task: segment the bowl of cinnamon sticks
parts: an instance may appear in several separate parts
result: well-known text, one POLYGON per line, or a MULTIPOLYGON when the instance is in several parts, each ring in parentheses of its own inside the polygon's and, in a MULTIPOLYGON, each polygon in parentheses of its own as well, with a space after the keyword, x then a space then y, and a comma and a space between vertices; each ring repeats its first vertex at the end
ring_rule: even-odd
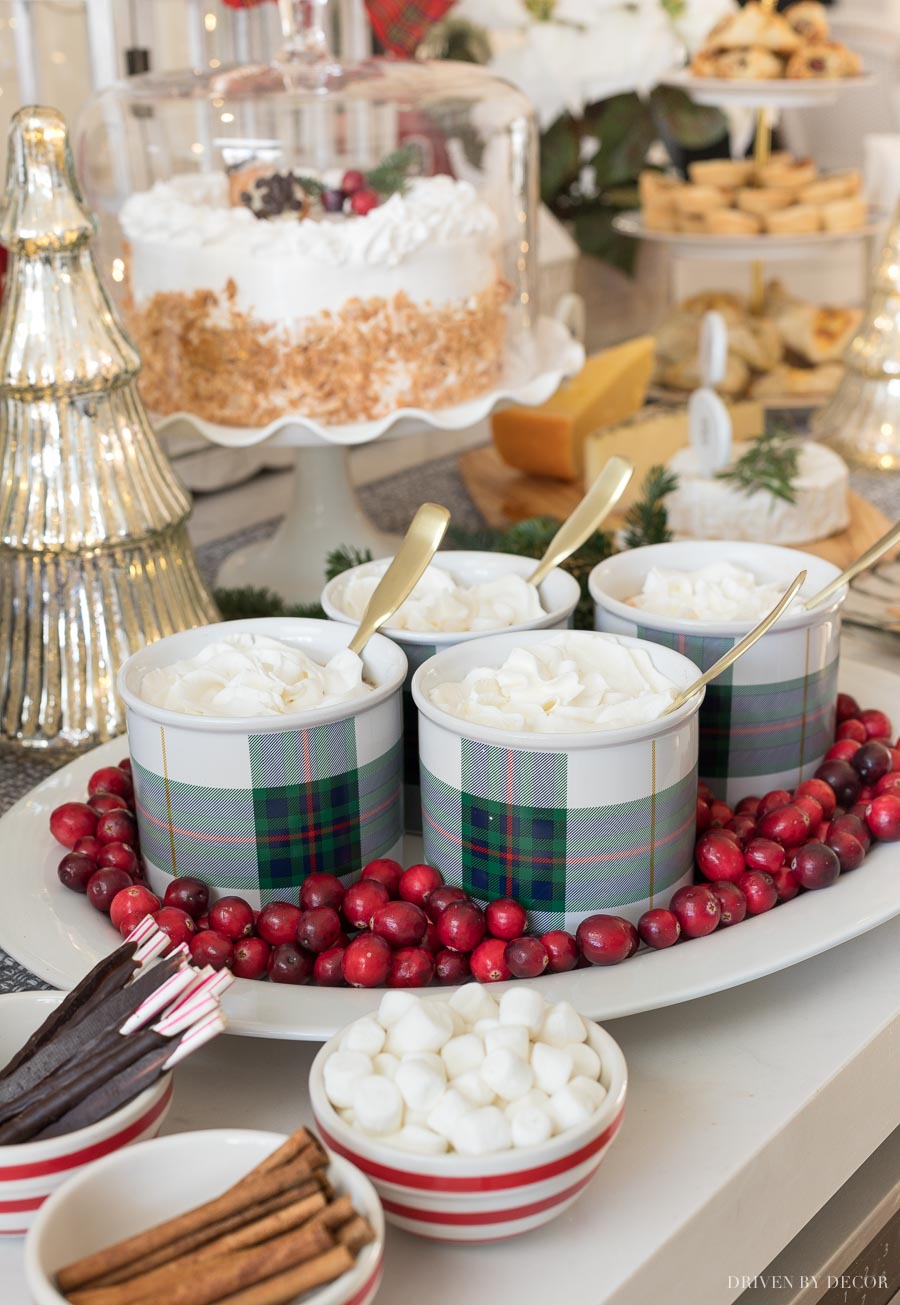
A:
POLYGON ((368 1179, 350 1163, 327 1152, 311 1132, 302 1128, 289 1137, 268 1132, 234 1129, 216 1129, 175 1135, 129 1148, 88 1167, 58 1190, 41 1209, 25 1243, 26 1276, 34 1305, 236 1305, 347 1305, 369 1305, 380 1284, 385 1224, 378 1196, 368 1179))

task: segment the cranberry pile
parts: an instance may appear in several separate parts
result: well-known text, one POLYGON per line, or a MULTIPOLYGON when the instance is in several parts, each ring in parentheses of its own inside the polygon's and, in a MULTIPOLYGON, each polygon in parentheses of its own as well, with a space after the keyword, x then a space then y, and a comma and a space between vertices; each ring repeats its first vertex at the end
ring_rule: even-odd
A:
POLYGON ((169 884, 162 902, 143 881, 129 760, 96 771, 89 780, 87 802, 67 802, 51 813, 50 831, 68 850, 57 870, 63 884, 86 897, 125 936, 148 912, 174 942, 188 944, 195 965, 231 969, 236 977, 325 986, 404 987, 531 978, 586 966, 617 964, 634 954, 641 942, 656 950, 733 925, 808 891, 827 887, 862 863, 873 840, 900 840, 900 743, 891 746, 892 724, 882 710, 861 710, 853 697, 838 696, 836 740, 815 776, 795 788, 741 799, 733 810, 701 784, 697 805, 696 867, 701 881, 676 890, 667 907, 646 911, 636 926, 618 916, 598 913, 582 921, 575 936, 561 929, 533 935, 523 906, 511 898, 496 899, 482 908, 460 888, 444 884, 440 871, 423 863, 404 868, 387 857, 370 862, 348 888, 329 873, 313 873, 302 883, 298 903, 275 901, 256 911, 241 897, 226 896, 210 905, 209 887, 195 877, 180 877, 169 884))

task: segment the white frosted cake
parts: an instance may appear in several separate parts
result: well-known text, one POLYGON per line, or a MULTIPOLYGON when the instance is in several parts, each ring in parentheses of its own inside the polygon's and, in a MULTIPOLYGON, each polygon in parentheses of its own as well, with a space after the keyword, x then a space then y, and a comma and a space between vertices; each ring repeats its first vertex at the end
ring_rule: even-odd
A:
POLYGON ((143 357, 142 392, 149 407, 163 413, 187 410, 218 423, 257 427, 293 411, 334 425, 378 417, 400 406, 447 407, 494 387, 503 368, 508 290, 497 268, 498 223, 493 212, 469 183, 446 176, 414 177, 389 195, 345 193, 316 179, 257 166, 235 173, 182 175, 129 197, 119 217, 128 248, 129 324, 143 357))
MULTIPOLYGON (((748 494, 731 481, 704 474, 696 452, 690 447, 677 452, 667 465, 678 477, 678 486, 665 500, 669 529, 677 536, 705 539, 751 540, 783 545, 804 544, 844 530, 849 525, 848 492, 848 468, 842 459, 828 447, 809 441, 801 441, 798 446, 797 471, 791 482, 794 503, 759 488, 748 494)), ((735 443, 732 456, 735 463, 751 447, 748 443, 735 443)))

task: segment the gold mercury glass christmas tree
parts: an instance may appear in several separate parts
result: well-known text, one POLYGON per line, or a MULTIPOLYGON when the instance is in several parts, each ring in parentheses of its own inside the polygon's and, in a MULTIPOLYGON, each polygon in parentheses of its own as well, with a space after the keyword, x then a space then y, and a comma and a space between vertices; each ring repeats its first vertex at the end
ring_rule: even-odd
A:
POLYGON ((125 729, 125 714, 115 690, 116 672, 130 652, 166 634, 215 619, 215 607, 199 576, 186 528, 191 503, 159 446, 137 392, 139 356, 117 322, 98 277, 91 250, 96 225, 84 207, 75 177, 63 117, 53 108, 27 107, 17 112, 10 126, 7 188, 0 216, 0 240, 10 253, 0 331, 0 741, 64 754, 113 737, 125 729))

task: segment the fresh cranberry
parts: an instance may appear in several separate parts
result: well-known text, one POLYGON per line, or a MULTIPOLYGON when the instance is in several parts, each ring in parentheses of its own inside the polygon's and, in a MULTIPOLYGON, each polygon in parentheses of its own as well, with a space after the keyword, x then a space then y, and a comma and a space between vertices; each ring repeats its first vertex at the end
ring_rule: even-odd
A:
POLYGON ((893 734, 892 724, 889 718, 883 711, 875 709, 868 709, 861 712, 859 718, 865 729, 867 737, 871 739, 890 739, 893 734))
POLYGON ((445 909, 451 904, 470 900, 468 895, 460 886, 442 885, 429 894, 424 907, 426 914, 431 922, 436 923, 445 909))
POLYGON ((194 933, 190 941, 190 950, 191 960, 194 965, 201 968, 209 965, 215 972, 231 966, 235 946, 231 940, 210 930, 194 933))
POLYGON ((756 826, 756 819, 747 813, 742 815, 736 815, 730 820, 725 828, 727 832, 735 833, 742 846, 753 836, 756 826))
POLYGON ((836 717, 838 722, 842 722, 848 719, 856 717, 860 714, 860 708, 855 698, 848 694, 842 692, 837 695, 836 708, 836 717))
POLYGON ((350 196, 350 207, 353 213, 363 217, 379 205, 380 201, 377 193, 368 189, 360 189, 350 196))
POLYGON ((830 829, 826 842, 826 846, 835 852, 838 858, 841 872, 846 873, 856 869, 861 865, 866 855, 866 850, 862 843, 850 833, 842 830, 835 831, 830 829))
POLYGON ((834 850, 822 843, 812 842, 797 850, 793 855, 789 864, 801 887, 808 890, 825 888, 836 882, 841 872, 840 859, 834 850))
POLYGON ((314 872, 307 876, 300 888, 299 903, 301 910, 307 910, 322 906, 327 906, 339 911, 342 907, 345 891, 343 884, 337 877, 325 872, 314 872))
POLYGON ((711 889, 717 900, 720 910, 720 927, 728 927, 743 921, 747 912, 747 903, 745 895, 741 888, 735 883, 728 881, 721 881, 710 885, 711 889))
POLYGON ((97 871, 98 867, 95 861, 83 853, 71 851, 66 853, 60 861, 57 870, 59 880, 66 888, 79 893, 86 893, 89 880, 97 871))
POLYGON ((852 765, 859 775, 864 785, 874 785, 891 771, 891 754, 888 748, 876 739, 863 744, 856 752, 851 760, 852 765))
POLYGON ((98 817, 117 810, 130 811, 129 806, 125 799, 120 796, 106 793, 99 793, 90 799, 89 805, 98 817))
POLYGON ((760 800, 757 810, 757 819, 760 820, 769 812, 784 806, 791 802, 791 794, 785 790, 772 790, 764 795, 760 800))
POLYGON ((209 887, 201 879, 191 876, 183 876, 172 880, 165 889, 164 905, 175 907, 186 912, 196 921, 207 913, 209 906, 209 887))
POLYGON ((724 826, 731 820, 734 814, 731 807, 721 801, 715 800, 710 805, 711 827, 724 826))
POLYGON ((785 856, 784 848, 773 840, 762 838, 755 838, 745 848, 744 857, 747 867, 764 871, 772 874, 777 869, 784 864, 785 856))
POLYGON ((160 899, 147 888, 142 885, 131 884, 118 892, 112 900, 109 912, 112 925, 121 931, 123 919, 133 917, 136 913, 141 920, 147 915, 155 915, 161 907, 160 899))
POLYGON ((895 841, 900 839, 900 796, 889 793, 874 798, 868 806, 866 817, 869 828, 875 838, 881 841, 895 841))
POLYGON ((314 983, 320 986, 339 987, 346 986, 343 974, 343 963, 344 947, 334 946, 317 955, 314 962, 313 977, 314 983))
POLYGON ((429 919, 427 923, 426 931, 421 944, 434 955, 443 950, 437 931, 436 925, 429 919))
POLYGON ((900 771, 900 750, 895 746, 889 746, 888 748, 891 758, 892 765, 891 767, 893 771, 900 771))
POLYGON ((382 883, 391 898, 397 898, 399 894, 399 884, 404 868, 395 860, 388 858, 380 858, 370 862, 362 868, 361 876, 363 880, 372 880, 382 883))
POLYGON ((724 831, 711 829, 698 840, 695 850, 695 859, 700 870, 707 879, 715 881, 724 880, 736 881, 743 872, 745 867, 744 855, 740 847, 731 840, 723 836, 724 831))
POLYGON ((302 913, 296 929, 296 943, 315 955, 319 954, 339 944, 342 934, 340 915, 331 907, 318 907, 302 913))
POLYGON ((338 213, 342 212, 346 196, 343 190, 335 188, 324 188, 319 196, 324 211, 330 213, 338 213))
POLYGON ((404 900, 409 901, 424 909, 428 897, 432 892, 443 884, 443 877, 437 869, 425 864, 415 864, 404 871, 399 881, 399 896, 404 900))
POLYGON ((102 767, 94 772, 89 779, 87 789, 88 793, 91 797, 99 793, 107 793, 116 795, 131 800, 133 793, 133 785, 131 776, 117 766, 102 767))
POLYGON ((210 928, 235 942, 253 933, 254 923, 253 910, 245 900, 237 896, 228 896, 220 898, 209 908, 209 924, 210 928))
POLYGON ((698 796, 704 801, 709 804, 717 800, 715 794, 709 785, 703 781, 699 781, 697 788, 698 796))
POLYGON ((698 797, 696 804, 696 831, 699 836, 711 826, 711 814, 709 804, 702 799, 698 797))
POLYGON ((468 953, 472 953, 485 936, 486 928, 484 912, 474 902, 454 902, 444 910, 436 923, 438 936, 443 945, 449 949, 468 953))
POLYGON ((835 743, 828 748, 824 756, 824 761, 828 762, 836 760, 841 761, 850 761, 858 749, 862 746, 858 741, 846 739, 835 743))
POLYGON ((117 764, 117 767, 124 772, 130 777, 132 776, 132 765, 130 757, 122 758, 117 764))
POLYGON ((592 965, 607 965, 618 964, 631 956, 639 944, 639 937, 635 926, 624 918, 610 914, 598 913, 581 920, 576 933, 576 941, 580 951, 592 965))
POLYGON ((505 961, 506 942, 501 939, 488 938, 478 945, 469 958, 471 976, 480 983, 509 980, 512 976, 505 961))
POLYGON ((854 805, 862 786, 859 776, 851 764, 845 760, 827 760, 816 770, 816 777, 825 781, 833 790, 838 804, 846 808, 854 805))
POLYGON ((729 840, 737 847, 741 848, 741 842, 739 837, 735 830, 724 826, 712 826, 710 832, 714 832, 729 840))
POLYGON ((97 860, 97 866, 101 868, 112 867, 122 869, 133 878, 140 873, 140 864, 134 849, 122 843, 110 843, 104 845, 97 860))
POLYGON ((54 838, 65 847, 72 849, 77 841, 83 837, 96 835, 97 815, 87 804, 79 802, 67 802, 56 808, 51 814, 49 820, 50 831, 54 838))
POLYGON ((669 903, 669 908, 677 918, 682 931, 686 938, 694 938, 706 936, 718 927, 720 920, 720 908, 716 896, 707 885, 688 885, 677 890, 673 895, 669 903))
POLYGON ((808 839, 810 825, 810 819, 807 812, 793 804, 770 811, 760 820, 757 827, 759 836, 770 839, 786 848, 798 847, 808 839))
POLYGON ((210 927, 208 914, 204 914, 196 920, 198 931, 203 930, 208 930, 210 927))
POLYGON ((342 178, 340 188, 345 194, 350 195, 364 188, 366 184, 366 179, 364 174, 360 171, 354 169, 345 171, 342 178))
POLYGON ((513 898, 506 897, 496 899, 488 903, 484 910, 488 931, 492 936, 510 941, 524 935, 528 926, 527 913, 524 907, 513 898))
MULTIPOLYGON (((297 941, 306 946, 305 939, 298 938, 298 927, 303 917, 300 908, 284 901, 274 901, 264 905, 255 919, 255 932, 272 947, 297 941)), ((331 912, 337 922, 337 928, 340 929, 340 922, 335 912, 331 912)), ((318 908, 328 910, 332 908, 318 908)))
POLYGON ((667 948, 677 943, 681 935, 681 927, 677 918, 672 911, 661 908, 654 908, 643 913, 638 921, 637 927, 640 938, 648 946, 655 949, 667 948))
POLYGON ((760 797, 753 795, 749 795, 740 799, 735 806, 735 815, 749 815, 758 819, 758 811, 761 799, 760 797))
POLYGON ((390 900, 387 890, 382 883, 371 880, 361 880, 349 886, 344 895, 342 909, 344 917, 350 926, 355 929, 368 929, 376 911, 390 900))
POLYGON ((431 983, 435 973, 435 961, 431 953, 422 947, 413 946, 396 949, 393 954, 390 973, 388 979, 388 986, 396 988, 423 987, 431 983))
POLYGON ((549 958, 547 969, 548 973, 568 972, 575 968, 578 958, 578 947, 574 936, 563 930, 552 930, 541 935, 541 939, 549 958))
POLYGON ((232 961, 232 971, 236 977, 251 980, 261 979, 267 972, 271 951, 269 944, 259 937, 253 936, 242 938, 235 942, 232 961))
POLYGON ((196 932, 196 924, 188 913, 177 908, 164 906, 154 914, 153 918, 158 928, 167 934, 175 946, 184 943, 189 945, 196 932))
POLYGON ((843 721, 835 730, 835 742, 848 739, 864 744, 869 737, 865 726, 861 720, 854 718, 843 721))
POLYGON ((836 809, 836 800, 833 789, 822 780, 813 778, 802 782, 795 791, 795 798, 803 796, 809 796, 815 799, 822 808, 825 818, 830 819, 836 809))
POLYGON ((89 835, 78 839, 75 844, 72 850, 76 852, 87 856, 96 862, 104 846, 94 835, 89 835))
POLYGON ((132 886, 131 877, 123 870, 110 867, 102 869, 97 869, 88 881, 86 892, 87 897, 91 904, 98 910, 108 915, 113 898, 124 889, 132 886))
POLYGON ((342 969, 345 981, 352 986, 369 988, 385 986, 390 976, 393 954, 389 944, 382 938, 366 933, 352 940, 344 952, 342 969))
POLYGON ((271 982, 280 984, 301 985, 307 983, 313 976, 314 959, 312 955, 293 943, 286 943, 273 948, 268 958, 267 969, 271 982))
POLYGON ((776 887, 778 904, 792 899, 799 893, 800 886, 795 874, 787 865, 783 865, 772 872, 771 876, 776 887))
POLYGON ((849 812, 835 818, 831 823, 829 829, 829 834, 848 833, 859 841, 865 852, 869 851, 872 841, 872 836, 864 810, 860 816, 854 812, 849 812))
POLYGON ((543 944, 536 936, 524 935, 508 942, 504 955, 508 967, 513 977, 520 979, 533 979, 538 977, 548 968, 549 956, 543 944))
POLYGON ((101 843, 124 843, 132 847, 136 846, 138 839, 138 833, 135 819, 129 812, 122 810, 114 810, 101 815, 97 821, 96 828, 96 836, 101 843))
POLYGON ((771 875, 764 871, 755 869, 748 869, 742 877, 738 884, 745 896, 747 913, 752 916, 763 913, 773 908, 777 904, 778 892, 774 880, 771 875))
POLYGON ((410 902, 400 900, 388 902, 377 909, 372 918, 372 932, 383 938, 394 948, 416 948, 424 939, 429 921, 424 911, 410 902))
MULTIPOLYGON (((900 791, 900 771, 893 770, 882 777, 875 785, 875 792, 876 796, 889 792, 900 791)), ((90 839, 80 839, 75 846, 75 851, 80 851, 85 850, 89 856, 91 852, 86 848, 82 848, 81 844, 88 844, 94 841, 90 839)))
MULTIPOLYGON (((452 951, 448 949, 440 949, 435 956, 435 977, 441 985, 454 985, 466 983, 472 978, 472 971, 470 967, 470 957, 462 953, 452 951)), ((502 940, 488 940, 492 942, 502 940)))
POLYGON ((808 815, 810 834, 814 833, 821 825, 824 819, 823 807, 817 799, 807 794, 795 796, 793 804, 808 815))

